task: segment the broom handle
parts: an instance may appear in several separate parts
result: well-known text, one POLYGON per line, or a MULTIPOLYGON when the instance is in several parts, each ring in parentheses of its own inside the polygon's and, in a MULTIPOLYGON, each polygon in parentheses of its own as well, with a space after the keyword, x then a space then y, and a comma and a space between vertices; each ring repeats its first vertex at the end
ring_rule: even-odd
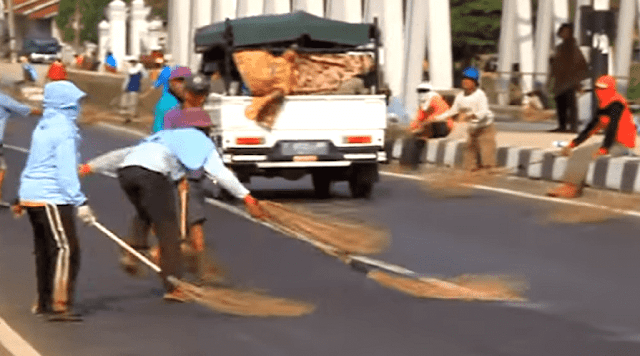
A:
POLYGON ((160 267, 155 264, 143 255, 137 251, 125 242, 115 234, 98 222, 94 220, 91 224, 92 225, 102 232, 108 237, 118 244, 118 245, 126 250, 137 258, 157 273, 161 273, 160 267))
POLYGON ((188 188, 188 184, 186 178, 181 181, 180 186, 181 184, 180 190, 181 214, 180 219, 181 217, 181 236, 184 241, 187 237, 187 210, 188 188))

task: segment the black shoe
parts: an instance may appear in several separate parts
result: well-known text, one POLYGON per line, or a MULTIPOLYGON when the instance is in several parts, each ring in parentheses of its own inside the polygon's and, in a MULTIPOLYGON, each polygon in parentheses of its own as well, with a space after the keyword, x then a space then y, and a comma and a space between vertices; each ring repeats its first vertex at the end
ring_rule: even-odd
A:
POLYGON ((0 208, 4 208, 7 209, 11 207, 11 204, 10 203, 3 200, 0 200, 0 208))
POLYGON ((567 130, 563 128, 554 128, 556 129, 549 130, 546 132, 555 133, 567 132, 567 130))
POLYGON ((83 320, 80 314, 68 310, 66 311, 58 312, 54 312, 50 314, 47 320, 51 322, 82 322, 83 320))

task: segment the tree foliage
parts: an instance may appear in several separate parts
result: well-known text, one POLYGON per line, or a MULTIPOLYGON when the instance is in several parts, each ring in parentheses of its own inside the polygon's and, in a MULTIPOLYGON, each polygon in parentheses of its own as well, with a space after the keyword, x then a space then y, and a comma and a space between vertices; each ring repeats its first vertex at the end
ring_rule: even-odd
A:
POLYGON ((500 26, 502 11, 502 0, 450 0, 451 8, 451 19, 452 41, 454 60, 461 60, 473 56, 474 54, 496 52, 497 50, 500 33, 500 26))
MULTIPOLYGON (((74 39, 74 30, 72 26, 76 9, 76 3, 79 8, 81 16, 81 24, 80 41, 88 41, 97 43, 98 39, 98 26, 99 22, 106 18, 107 7, 111 0, 60 0, 59 14, 56 18, 56 22, 61 31, 64 42, 72 42, 74 39)), ((158 16, 166 21, 167 15, 167 0, 146 0, 145 4, 151 7, 151 16, 158 16)), ((126 3, 131 3, 131 0, 125 0, 126 3)))

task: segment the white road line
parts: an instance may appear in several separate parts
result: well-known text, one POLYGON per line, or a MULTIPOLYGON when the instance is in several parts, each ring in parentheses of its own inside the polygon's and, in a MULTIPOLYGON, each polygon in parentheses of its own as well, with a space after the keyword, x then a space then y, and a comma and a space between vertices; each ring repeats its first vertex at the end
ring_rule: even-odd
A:
POLYGON ((24 153, 28 153, 29 151, 30 150, 20 147, 6 144, 2 145, 6 148, 14 150, 20 152, 24 153))
POLYGON ((124 133, 138 137, 143 138, 149 136, 146 133, 136 130, 125 128, 115 125, 107 123, 101 123, 103 122, 96 124, 96 127, 97 126, 114 131, 124 133))
MULTIPOLYGON (((640 217, 640 212, 635 210, 613 208, 581 201, 558 198, 543 196, 506 189, 474 184, 461 184, 462 186, 499 193, 535 200, 565 204, 569 205, 599 209, 610 212, 635 217, 640 217)), ((380 174, 393 177, 413 180, 418 181, 429 181, 426 179, 415 176, 390 172, 380 172, 380 174)))
POLYGON ((4 348, 8 351, 13 355, 18 356, 42 356, 37 351, 16 332, 6 323, 4 319, 0 318, 0 342, 4 348))

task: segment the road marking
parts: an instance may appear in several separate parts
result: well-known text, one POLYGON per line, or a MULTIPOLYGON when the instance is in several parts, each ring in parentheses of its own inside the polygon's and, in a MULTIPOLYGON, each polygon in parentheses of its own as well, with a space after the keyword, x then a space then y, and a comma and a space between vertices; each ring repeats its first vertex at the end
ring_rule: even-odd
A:
MULTIPOLYGON (((610 212, 635 217, 640 217, 640 212, 635 210, 622 209, 609 207, 586 202, 538 195, 511 190, 510 189, 498 188, 483 185, 473 184, 460 184, 463 186, 488 191, 520 197, 535 200, 558 203, 569 205, 584 207, 599 209, 610 212)), ((405 174, 381 171, 380 174, 393 177, 418 181, 428 181, 428 179, 405 174)))
POLYGON ((24 153, 28 153, 29 151, 30 150, 21 147, 5 144, 3 146, 9 149, 11 149, 20 152, 24 153))
POLYGON ((131 135, 142 138, 149 136, 146 133, 136 130, 125 128, 115 125, 107 123, 102 123, 102 122, 95 125, 109 130, 125 133, 131 135))
POLYGON ((16 332, 6 323, 4 319, 0 318, 0 342, 4 348, 8 351, 13 355, 18 356, 42 356, 35 349, 16 332))

